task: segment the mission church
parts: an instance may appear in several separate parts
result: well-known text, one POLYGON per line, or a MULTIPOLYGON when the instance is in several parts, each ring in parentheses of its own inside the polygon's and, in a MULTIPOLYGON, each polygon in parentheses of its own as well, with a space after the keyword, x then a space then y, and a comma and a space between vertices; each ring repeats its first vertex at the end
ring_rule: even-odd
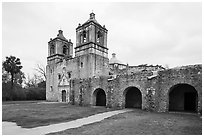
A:
POLYGON ((76 30, 76 46, 74 47, 72 42, 63 36, 63 31, 59 30, 56 38, 52 39, 52 37, 48 43, 48 53, 46 71, 47 78, 46 83, 46 100, 49 101, 66 102, 72 104, 80 105, 84 106, 88 105, 126 108, 124 107, 136 108, 160 112, 173 111, 186 111, 201 112, 202 108, 202 68, 201 64, 192 65, 179 67, 171 69, 166 69, 159 65, 154 66, 152 65, 147 65, 129 66, 128 64, 124 64, 116 58, 116 54, 112 53, 112 57, 109 61, 108 56, 107 35, 108 31, 105 26, 100 25, 95 18, 95 15, 92 11, 88 20, 84 24, 79 24, 76 30), (75 52, 75 56, 73 56, 73 49, 75 52))

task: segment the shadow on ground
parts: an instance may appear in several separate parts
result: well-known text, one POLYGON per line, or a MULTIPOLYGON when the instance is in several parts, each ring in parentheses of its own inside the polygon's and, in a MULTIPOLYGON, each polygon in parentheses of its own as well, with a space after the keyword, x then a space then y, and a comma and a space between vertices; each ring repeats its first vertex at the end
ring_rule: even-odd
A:
POLYGON ((202 119, 197 114, 193 113, 162 113, 148 112, 140 110, 135 110, 132 112, 130 112, 117 115, 114 116, 106 119, 100 122, 80 127, 75 129, 71 129, 55 133, 50 133, 53 134, 61 134, 68 135, 66 134, 79 135, 201 135, 202 133, 202 119))

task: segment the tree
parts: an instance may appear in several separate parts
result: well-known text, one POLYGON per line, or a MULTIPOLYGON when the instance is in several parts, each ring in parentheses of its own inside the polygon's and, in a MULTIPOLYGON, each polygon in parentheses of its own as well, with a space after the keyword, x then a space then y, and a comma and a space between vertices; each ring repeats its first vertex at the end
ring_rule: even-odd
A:
POLYGON ((46 88, 46 81, 41 81, 43 82, 39 82, 38 85, 39 88, 46 88))
POLYGON ((6 71, 9 73, 10 73, 11 77, 11 93, 13 90, 14 82, 14 78, 15 74, 20 73, 20 71, 22 68, 21 64, 20 59, 15 57, 16 56, 9 56, 11 57, 6 57, 6 59, 3 63, 3 67, 5 70, 6 71))
MULTIPOLYGON (((2 83, 6 83, 10 81, 10 74, 7 71, 5 71, 4 67, 2 67, 2 83)), ((3 65, 2 65, 3 66, 3 65)))
MULTIPOLYGON (((14 83, 20 85, 20 87, 25 79, 25 75, 20 69, 20 72, 14 75, 14 83)), ((2 67, 2 83, 6 83, 11 82, 11 74, 6 71, 4 67, 2 67)))
POLYGON ((46 72, 45 67, 41 64, 37 64, 37 67, 35 69, 36 71, 40 73, 40 74, 43 79, 44 82, 46 79, 46 72))
POLYGON ((30 77, 29 73, 27 77, 27 82, 25 83, 27 88, 32 87, 37 87, 37 84, 40 82, 39 77, 37 74, 33 74, 33 77, 30 77))
POLYGON ((45 100, 46 98, 46 83, 43 79, 42 81, 42 77, 40 75, 34 74, 33 75, 31 78, 28 74, 27 80, 25 84, 26 84, 26 87, 25 87, 27 90, 26 95, 26 99, 29 100, 45 100))
MULTIPOLYGON (((11 74, 6 71, 4 67, 3 67, 2 68, 2 99, 3 101, 10 100, 25 100, 26 98, 26 93, 24 89, 22 88, 22 84, 25 79, 24 73, 21 71, 18 73, 14 75, 14 84, 13 82, 14 86, 12 93, 11 90, 11 74)), ((3 63, 2 65, 3 66, 3 63)))

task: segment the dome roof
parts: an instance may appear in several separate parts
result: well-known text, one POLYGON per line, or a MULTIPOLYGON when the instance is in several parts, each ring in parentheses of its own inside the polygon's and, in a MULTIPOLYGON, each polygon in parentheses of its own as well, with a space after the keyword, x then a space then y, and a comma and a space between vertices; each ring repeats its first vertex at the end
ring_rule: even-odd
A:
POLYGON ((113 52, 112 57, 109 61, 109 64, 123 64, 121 61, 116 58, 116 54, 114 53, 113 52))

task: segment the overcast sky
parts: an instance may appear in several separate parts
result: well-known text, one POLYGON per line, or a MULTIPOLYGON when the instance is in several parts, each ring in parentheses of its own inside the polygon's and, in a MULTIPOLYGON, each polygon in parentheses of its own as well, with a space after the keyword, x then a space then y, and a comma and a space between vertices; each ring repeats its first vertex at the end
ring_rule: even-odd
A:
POLYGON ((48 42, 50 38, 55 38, 60 28, 63 30, 64 35, 67 39, 71 39, 75 46, 76 37, 75 30, 79 23, 83 23, 87 21, 92 10, 96 15, 96 19, 101 25, 105 25, 108 30, 108 38, 109 58, 111 58, 113 52, 116 53, 117 58, 126 64, 132 65, 147 64, 153 64, 168 65, 169 67, 173 67, 185 65, 202 63, 202 3, 136 3, 69 3, 17 3, 3 3, 2 6, 2 61, 7 56, 13 55, 20 58, 23 66, 22 71, 26 74, 33 74, 36 64, 43 64, 45 67, 48 53, 48 42))

